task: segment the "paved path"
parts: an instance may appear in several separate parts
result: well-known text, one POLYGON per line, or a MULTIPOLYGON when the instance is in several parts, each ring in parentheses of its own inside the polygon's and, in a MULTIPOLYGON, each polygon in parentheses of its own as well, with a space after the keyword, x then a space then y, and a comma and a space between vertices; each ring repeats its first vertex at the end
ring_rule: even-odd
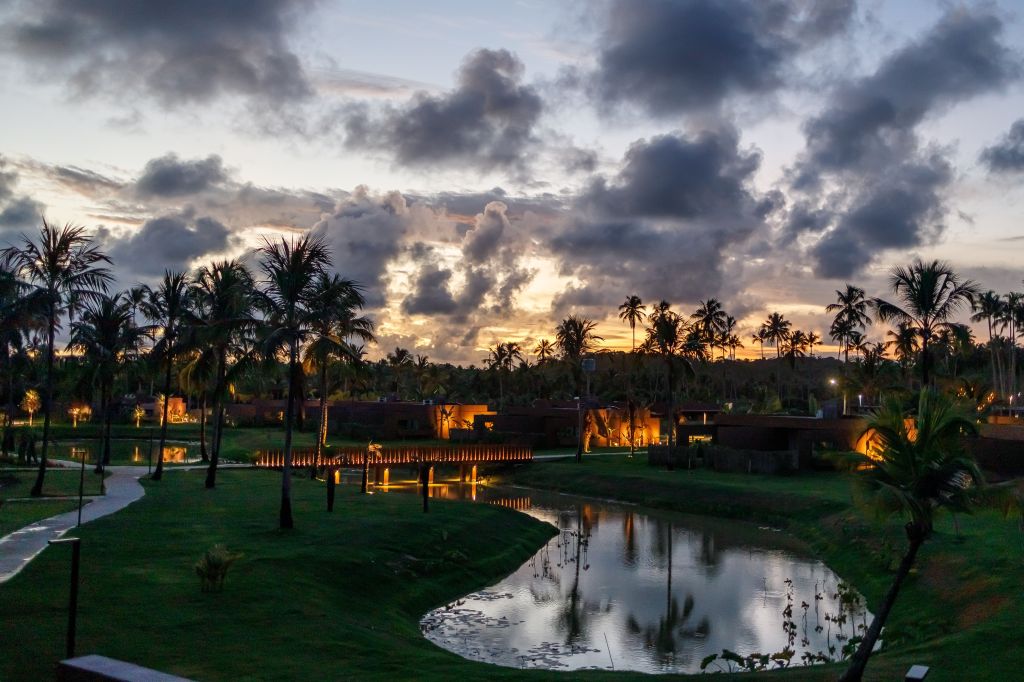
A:
MULTIPOLYGON (((12 578, 45 548, 50 540, 60 537, 69 530, 77 527, 78 509, 39 521, 22 528, 0 539, 0 585, 12 578)), ((120 466, 112 465, 107 468, 111 475, 105 479, 106 494, 102 496, 86 496, 91 502, 82 508, 82 524, 118 511, 144 496, 145 491, 138 479, 149 474, 147 466, 120 466)), ((165 467, 165 473, 178 470, 203 469, 207 468, 206 464, 165 467)), ((78 469, 81 462, 49 459, 53 463, 65 468, 78 469)), ((223 463, 217 468, 250 468, 248 464, 223 463)))
MULTIPOLYGON (((27 525, 0 539, 0 584, 13 577, 48 545, 49 540, 58 538, 77 525, 78 509, 27 525)), ((105 479, 106 495, 94 498, 82 510, 82 522, 84 523, 120 510, 143 496, 145 491, 137 479, 146 474, 146 466, 109 466, 110 476, 105 479)))

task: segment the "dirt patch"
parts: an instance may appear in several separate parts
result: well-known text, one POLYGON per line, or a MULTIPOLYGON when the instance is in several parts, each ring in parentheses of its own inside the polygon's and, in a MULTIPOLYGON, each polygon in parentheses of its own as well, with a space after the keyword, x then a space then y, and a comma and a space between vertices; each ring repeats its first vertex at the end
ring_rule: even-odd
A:
POLYGON ((965 629, 973 627, 991 618, 1007 604, 1008 597, 1000 595, 993 595, 986 598, 972 601, 961 608, 957 620, 958 627, 965 629))

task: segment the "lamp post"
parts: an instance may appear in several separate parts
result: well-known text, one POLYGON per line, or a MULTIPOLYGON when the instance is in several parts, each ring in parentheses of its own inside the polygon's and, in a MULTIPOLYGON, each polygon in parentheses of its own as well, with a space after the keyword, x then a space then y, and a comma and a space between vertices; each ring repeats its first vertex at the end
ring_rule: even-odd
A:
POLYGON ((574 398, 577 404, 578 430, 578 438, 576 458, 576 462, 578 463, 582 461, 583 444, 583 423, 582 400, 581 396, 575 396, 574 398))
POLYGON ((68 620, 68 624, 66 636, 66 659, 74 658, 75 647, 78 591, 79 578, 80 550, 81 543, 80 538, 62 538, 50 540, 48 544, 72 544, 72 557, 68 620))

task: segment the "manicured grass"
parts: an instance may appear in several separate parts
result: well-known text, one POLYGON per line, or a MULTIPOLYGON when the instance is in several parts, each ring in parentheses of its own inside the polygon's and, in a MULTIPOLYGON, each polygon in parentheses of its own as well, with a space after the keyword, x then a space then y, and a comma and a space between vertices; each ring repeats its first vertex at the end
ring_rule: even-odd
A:
MULTIPOLYGON (((579 464, 572 462, 537 463, 518 468, 503 477, 505 482, 623 500, 666 509, 739 518, 782 527, 805 542, 837 572, 855 585, 875 608, 890 585, 892 573, 906 546, 900 521, 877 522, 854 504, 849 478, 832 472, 783 477, 717 473, 704 470, 667 470, 648 466, 643 455, 631 460, 621 457, 590 458, 579 464)), ((913 662, 933 666, 929 680, 1005 680, 1010 671, 1024 669, 1024 649, 1018 645, 1018 633, 1024 622, 1024 538, 1019 517, 1005 518, 994 511, 959 517, 959 538, 950 515, 941 516, 935 533, 919 554, 917 567, 901 591, 884 636, 889 648, 869 663, 867 679, 900 679, 913 662)), ((829 668, 785 671, 778 679, 829 679, 829 668)))
MULTIPOLYGON (((49 468, 44 478, 43 497, 78 496, 80 475, 79 469, 49 468)), ((0 499, 5 500, 28 497, 36 478, 36 471, 23 469, 0 469, 0 499)), ((92 467, 86 465, 84 480, 84 495, 101 495, 101 477, 93 472, 92 467)))
MULTIPOLYGON (((517 672, 466 661, 427 642, 419 633, 418 620, 427 610, 488 584, 517 568, 554 532, 551 527, 507 509, 433 499, 430 514, 422 514, 416 495, 359 495, 352 486, 341 487, 334 514, 324 512, 324 491, 321 483, 294 479, 295 531, 276 530, 280 473, 248 470, 224 470, 214 491, 202 490, 202 472, 174 471, 159 483, 146 482, 147 496, 123 511, 84 526, 79 623, 79 651, 104 654, 199 679, 489 679, 514 677, 517 672), (203 594, 192 566, 204 551, 218 542, 245 555, 228 574, 223 593, 203 594)), ((59 548, 50 548, 14 579, 0 588, 5 617, 0 620, 0 680, 52 679, 54 663, 62 656, 69 556, 59 548)))
MULTIPOLYGON (((0 537, 1 537, 35 522, 59 514, 77 509, 77 501, 67 500, 51 500, 42 499, 38 500, 9 502, 5 500, 0 506, 0 537)), ((89 503, 88 499, 85 504, 89 503)))

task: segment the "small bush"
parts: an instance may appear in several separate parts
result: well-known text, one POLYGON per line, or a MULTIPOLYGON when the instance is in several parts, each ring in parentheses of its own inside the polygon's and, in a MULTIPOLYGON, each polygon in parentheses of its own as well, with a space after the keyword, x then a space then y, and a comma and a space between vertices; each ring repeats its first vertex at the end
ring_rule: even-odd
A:
POLYGON ((244 555, 229 552, 223 544, 217 544, 205 552, 202 558, 196 563, 194 568, 201 581, 201 588, 204 593, 211 592, 220 592, 223 588, 224 580, 231 565, 244 555))

